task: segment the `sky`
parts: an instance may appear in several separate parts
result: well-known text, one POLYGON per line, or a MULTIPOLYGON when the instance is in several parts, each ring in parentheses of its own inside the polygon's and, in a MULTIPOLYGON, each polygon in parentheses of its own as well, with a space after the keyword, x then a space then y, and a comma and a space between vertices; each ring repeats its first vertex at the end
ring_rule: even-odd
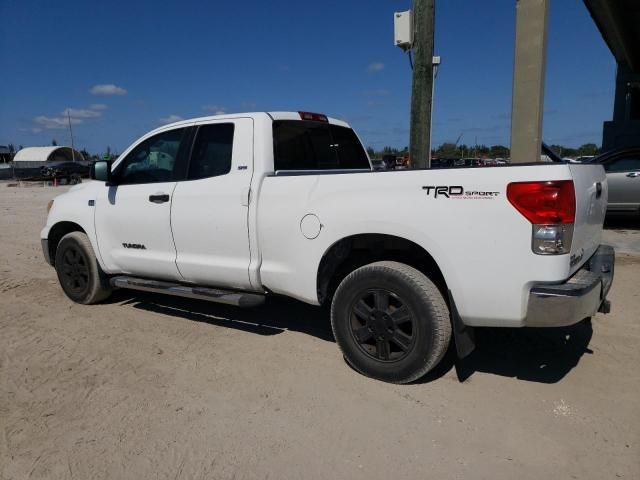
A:
MULTIPOLYGON (((167 122, 225 112, 289 110, 315 111, 349 121, 367 145, 379 149, 387 145, 400 148, 407 146, 412 75, 407 55, 393 45, 393 12, 411 8, 411 0, 371 0, 314 2, 274 0, 215 1, 138 0, 98 2, 82 0, 0 0, 0 55, 3 67, 0 76, 0 143, 29 146, 70 143, 66 112, 71 116, 76 147, 99 153, 123 150, 140 135, 167 122)), ((435 86, 433 145, 458 139, 464 144, 509 145, 516 0, 436 0, 435 53, 443 58, 435 86)), ((574 147, 588 142, 601 143, 603 121, 612 119, 615 62, 581 0, 551 0, 545 94, 544 141, 574 147)))

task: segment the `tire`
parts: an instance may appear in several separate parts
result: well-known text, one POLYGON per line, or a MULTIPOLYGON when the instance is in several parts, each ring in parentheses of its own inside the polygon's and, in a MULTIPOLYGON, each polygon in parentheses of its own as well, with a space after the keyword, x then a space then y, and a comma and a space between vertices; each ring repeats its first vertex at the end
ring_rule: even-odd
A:
POLYGON ((67 296, 76 303, 85 304, 92 304, 97 303, 109 297, 112 291, 108 278, 100 268, 89 240, 86 234, 82 232, 72 232, 62 237, 58 244, 55 257, 55 267, 61 287, 67 296))
POLYGON ((451 327, 449 311, 442 294, 430 279, 414 268, 398 262, 384 261, 370 264, 357 269, 347 276, 340 284, 334 296, 331 307, 331 323, 335 339, 347 362, 360 373, 379 380, 400 384, 412 382, 422 377, 440 362, 448 349, 451 337, 451 327))

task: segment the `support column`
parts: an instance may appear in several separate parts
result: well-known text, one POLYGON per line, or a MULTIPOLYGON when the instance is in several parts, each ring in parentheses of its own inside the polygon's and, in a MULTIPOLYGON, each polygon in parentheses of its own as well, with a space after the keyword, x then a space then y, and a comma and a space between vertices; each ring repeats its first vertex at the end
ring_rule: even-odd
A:
POLYGON ((544 91, 548 14, 548 0, 517 0, 516 7, 516 38, 513 83, 512 114, 511 125, 511 159, 512 163, 536 162, 541 160, 542 125, 544 102, 544 91))

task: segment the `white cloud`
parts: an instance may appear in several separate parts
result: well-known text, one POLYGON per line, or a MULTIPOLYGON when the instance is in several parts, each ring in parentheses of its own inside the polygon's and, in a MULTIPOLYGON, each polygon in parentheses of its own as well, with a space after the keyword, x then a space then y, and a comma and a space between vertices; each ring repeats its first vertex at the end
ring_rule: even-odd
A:
POLYGON ((96 118, 101 116, 102 112, 97 110, 87 109, 81 109, 67 108, 60 114, 66 117, 67 116, 71 116, 72 119, 76 118, 84 118, 82 119, 91 118, 96 118))
MULTIPOLYGON (((33 119, 34 123, 40 127, 47 129, 63 129, 68 128, 69 123, 69 119, 66 117, 49 117, 42 115, 36 117, 33 119)), ((81 119, 75 118, 71 118, 71 124, 75 125, 79 124, 83 122, 81 119)))
POLYGON ((128 92, 123 88, 117 86, 113 84, 99 84, 92 87, 88 92, 94 95, 124 95, 128 92))
POLYGON ((372 62, 374 63, 370 63, 367 67, 367 71, 371 73, 373 73, 378 72, 383 70, 385 66, 384 63, 378 62, 372 62))
POLYGON ((166 117, 161 118, 157 121, 161 124, 168 124, 180 121, 184 119, 184 118, 178 115, 172 114, 171 114, 166 117))
POLYGON ((93 110, 104 110, 108 108, 109 107, 105 104, 91 104, 89 108, 93 110))
POLYGON ((221 115, 226 114, 226 108, 222 106, 214 105, 205 105, 201 108, 204 110, 215 115, 221 115))

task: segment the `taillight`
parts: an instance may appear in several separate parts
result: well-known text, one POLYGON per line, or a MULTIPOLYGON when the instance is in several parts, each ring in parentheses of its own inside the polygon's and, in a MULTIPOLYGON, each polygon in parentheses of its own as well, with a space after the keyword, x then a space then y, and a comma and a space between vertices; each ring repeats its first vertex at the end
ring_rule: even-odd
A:
POLYGON ((302 120, 312 121, 316 121, 328 123, 328 119, 326 115, 317 113, 307 112, 298 112, 302 120))
POLYGON ((533 224, 556 224, 573 223, 575 219, 575 212, 576 206, 574 185, 572 180, 564 181, 522 182, 508 184, 507 197, 511 204, 526 218, 533 224))
POLYGON ((532 223, 532 249, 534 253, 544 255, 569 253, 571 246, 576 207, 575 192, 573 181, 569 180, 557 181, 523 182, 512 183, 507 186, 507 197, 509 201, 526 219, 532 223))

